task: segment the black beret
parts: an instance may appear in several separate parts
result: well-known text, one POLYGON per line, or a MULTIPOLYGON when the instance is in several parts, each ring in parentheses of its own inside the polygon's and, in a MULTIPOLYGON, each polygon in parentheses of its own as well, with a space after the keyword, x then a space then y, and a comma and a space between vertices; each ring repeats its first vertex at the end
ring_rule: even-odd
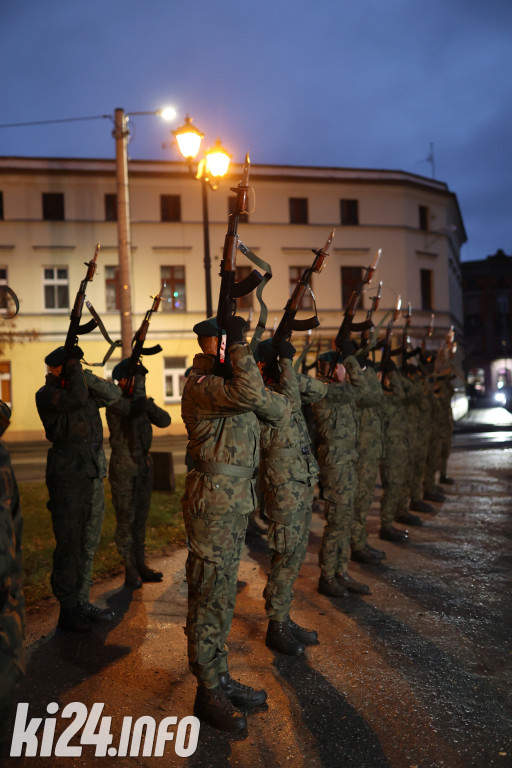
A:
POLYGON ((335 359, 338 363, 342 361, 342 355, 336 352, 336 350, 330 350, 323 353, 318 357, 318 362, 327 362, 332 363, 335 359))
POLYGON ((269 338, 259 343, 254 351, 254 358, 257 363, 260 362, 265 363, 271 360, 272 356, 272 338, 269 338))
POLYGON ((193 330, 198 336, 214 337, 218 336, 220 330, 217 321, 216 317, 211 317, 207 319, 197 323, 193 326, 193 330))
POLYGON ((53 367, 57 367, 64 364, 66 360, 65 350, 65 346, 60 346, 48 354, 45 358, 45 362, 48 366, 53 367))

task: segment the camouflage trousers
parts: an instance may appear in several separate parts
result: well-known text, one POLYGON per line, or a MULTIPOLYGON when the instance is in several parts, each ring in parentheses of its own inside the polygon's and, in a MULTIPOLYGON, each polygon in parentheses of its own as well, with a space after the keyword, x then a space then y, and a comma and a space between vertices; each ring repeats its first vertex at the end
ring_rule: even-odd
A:
POLYGON ((392 525, 395 515, 408 511, 410 499, 409 486, 409 450, 407 437, 405 433, 401 435, 394 434, 385 438, 384 454, 380 464, 380 472, 383 490, 380 503, 381 523, 383 527, 392 525))
POLYGON ((439 433, 440 408, 437 400, 432 411, 432 426, 425 466, 423 485, 425 492, 432 493, 436 491, 436 474, 440 466, 441 450, 441 441, 439 433))
POLYGON ((254 507, 254 481, 223 476, 204 474, 194 470, 187 475, 185 493, 182 499, 183 516, 187 534, 188 555, 186 565, 186 574, 188 586, 188 608, 185 632, 187 636, 189 668, 201 684, 209 688, 217 687, 219 674, 228 671, 228 650, 226 642, 231 626, 235 606, 238 570, 242 549, 244 545, 248 516, 254 507))
POLYGON ((20 613, 23 609, 12 596, 7 596, 5 602, 0 611, 0 756, 2 752, 2 744, 7 741, 11 714, 13 709, 15 691, 23 676, 25 670, 23 644, 23 622, 20 613))
POLYGON ((263 595, 265 602, 265 608, 268 618, 281 622, 288 617, 293 596, 293 586, 306 556, 312 514, 313 494, 313 487, 304 483, 288 481, 277 487, 266 487, 264 496, 265 502, 265 513, 268 519, 268 544, 271 554, 271 565, 263 595))
POLYGON ((453 421, 451 411, 451 405, 448 403, 448 409, 444 402, 441 411, 441 417, 439 431, 440 447, 438 468, 441 476, 447 475, 447 463, 451 452, 451 448, 453 428, 453 421))
POLYGON ((326 522, 324 529, 321 549, 319 555, 319 564, 323 576, 330 579, 337 574, 347 572, 353 518, 354 500, 356 489, 356 475, 355 462, 350 459, 341 464, 333 464, 321 468, 320 480, 322 484, 326 522))
POLYGON ((375 440, 364 447, 360 446, 358 459, 356 463, 356 490, 354 500, 353 520, 351 534, 351 549, 356 550, 363 549, 367 544, 367 521, 368 513, 374 498, 375 489, 379 468, 379 464, 382 452, 382 444, 380 436, 375 436, 375 440))
POLYGON ((116 515, 116 529, 114 538, 119 554, 123 557, 129 557, 133 555, 137 561, 144 560, 144 554, 147 522, 151 500, 153 476, 153 464, 151 456, 142 456, 138 463, 136 476, 113 469, 112 462, 109 477, 112 493, 112 499, 116 515))
POLYGON ((103 479, 99 477, 92 478, 74 472, 55 474, 47 471, 46 481, 49 494, 48 508, 51 512, 52 522, 56 545, 53 555, 53 567, 51 577, 51 584, 53 592, 63 608, 71 608, 77 605, 78 601, 87 603, 92 582, 92 569, 93 559, 100 540, 105 508, 103 479))

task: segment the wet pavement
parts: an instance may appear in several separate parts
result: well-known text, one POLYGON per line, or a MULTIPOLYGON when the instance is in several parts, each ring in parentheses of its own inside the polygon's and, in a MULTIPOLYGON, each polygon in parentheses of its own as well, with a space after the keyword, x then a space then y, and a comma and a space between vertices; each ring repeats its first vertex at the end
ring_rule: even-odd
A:
MULTIPOLYGON (((94 757, 95 745, 84 745, 80 757, 15 757, 4 762, 10 766, 89 766, 97 763, 118 766, 190 765, 199 768, 298 766, 376 768, 509 768, 512 764, 512 603, 510 586, 512 567, 512 449, 454 450, 448 466, 456 485, 445 487, 448 498, 432 515, 422 515, 423 526, 409 528, 410 541, 402 546, 378 540, 378 488, 369 521, 370 543, 388 553, 381 566, 350 565, 351 575, 371 586, 371 594, 361 598, 335 599, 319 595, 317 557, 323 526, 322 514, 314 513, 308 556, 297 582, 292 617, 302 625, 319 630, 320 644, 307 649, 307 658, 288 658, 266 649, 262 592, 269 561, 265 540, 249 538, 240 568, 236 614, 229 642, 232 676, 268 691, 268 703, 262 711, 248 715, 249 737, 241 741, 202 725, 196 752, 188 758, 176 756, 175 742, 167 741, 164 756, 94 757)), ((111 717, 112 748, 119 748, 123 718, 149 716, 158 724, 170 715, 180 719, 192 713, 195 684, 187 669, 183 627, 186 609, 185 550, 154 562, 166 574, 163 584, 147 585, 132 594, 122 586, 121 578, 94 586, 94 599, 116 609, 116 619, 85 636, 54 631, 58 611, 52 600, 27 619, 28 670, 18 701, 29 703, 29 717, 47 717, 47 704, 81 702, 90 710, 95 701, 104 703, 103 715, 111 717)), ((57 714, 57 734, 69 724, 57 714)))

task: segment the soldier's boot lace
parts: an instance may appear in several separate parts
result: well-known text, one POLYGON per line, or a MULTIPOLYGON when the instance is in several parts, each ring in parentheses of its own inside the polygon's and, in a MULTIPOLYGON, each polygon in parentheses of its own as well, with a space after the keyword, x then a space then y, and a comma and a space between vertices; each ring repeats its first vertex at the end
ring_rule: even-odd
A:
POLYGON ((294 637, 286 621, 281 622, 271 619, 269 621, 265 642, 267 646, 283 654, 291 656, 299 656, 305 654, 305 646, 294 637))
POLYGON ((309 630, 297 624, 288 615, 286 622, 292 634, 296 640, 305 645, 314 645, 318 644, 318 634, 316 630, 309 630))
POLYGON ((230 701, 236 705, 243 706, 257 706, 263 704, 267 698, 267 693, 264 689, 257 690, 249 686, 243 684, 238 681, 233 679, 228 672, 219 673, 219 685, 230 701))
POLYGON ((115 612, 108 608, 102 609, 92 604, 89 602, 79 602, 80 611, 85 618, 90 621, 112 621, 115 617, 115 612))
POLYGON ((142 582, 137 569, 132 559, 128 557, 124 559, 125 573, 125 586, 131 589, 137 589, 142 587, 142 582))
POLYGON ((210 725, 219 730, 241 734, 246 733, 247 725, 247 721, 243 714, 237 711, 220 686, 210 689, 200 685, 197 690, 194 705, 194 713, 201 721, 210 725))

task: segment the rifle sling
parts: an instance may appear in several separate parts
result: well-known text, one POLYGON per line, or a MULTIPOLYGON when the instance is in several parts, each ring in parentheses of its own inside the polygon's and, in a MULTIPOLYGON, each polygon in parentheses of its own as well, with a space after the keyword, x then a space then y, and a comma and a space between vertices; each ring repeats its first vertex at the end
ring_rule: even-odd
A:
POLYGON ((101 363, 88 363, 88 365, 99 367, 103 367, 109 359, 117 347, 119 347, 123 344, 121 340, 116 341, 112 341, 101 319, 90 302, 86 300, 86 304, 90 313, 94 319, 96 325, 100 330, 105 339, 110 346, 110 347, 103 359, 101 363))
POLYGON ((262 298, 263 289, 272 276, 272 272, 271 265, 266 262, 257 256, 239 240, 238 245, 239 250, 254 264, 260 268, 264 273, 263 277, 260 282, 256 290, 256 294, 260 307, 260 313, 256 327, 251 340, 250 348, 253 353, 260 340, 262 335, 265 330, 268 313, 268 309, 262 298))

